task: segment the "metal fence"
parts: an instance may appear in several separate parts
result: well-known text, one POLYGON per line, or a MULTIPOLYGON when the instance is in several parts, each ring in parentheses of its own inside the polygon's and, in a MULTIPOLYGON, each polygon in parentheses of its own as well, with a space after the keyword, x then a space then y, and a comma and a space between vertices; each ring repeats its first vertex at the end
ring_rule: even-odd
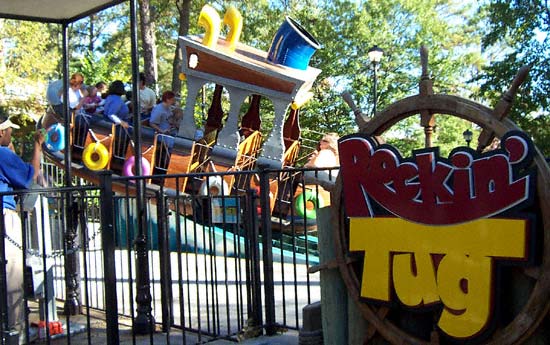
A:
MULTIPOLYGON (((159 333, 169 344, 175 333, 181 343, 200 343, 219 338, 239 339, 301 328, 302 307, 320 299, 319 273, 308 274, 308 267, 318 264, 315 208, 330 203, 328 194, 320 185, 335 181, 332 171, 270 170, 228 173, 154 176, 160 187, 153 189, 146 183, 150 177, 113 178, 108 172, 102 173, 100 186, 89 186, 75 179, 75 187, 60 187, 63 173, 50 167, 46 171, 51 187, 14 193, 26 207, 18 211, 22 226, 21 241, 13 240, 11 229, 1 225, 0 235, 6 238, 5 245, 16 245, 25 263, 25 305, 30 311, 25 320, 23 329, 32 332, 39 330, 42 339, 64 343, 119 343, 121 338, 149 334, 148 342, 155 343, 159 333), (186 194, 162 185, 182 186, 187 178, 186 194)), ((11 332, 7 300, 2 303, 1 318, 2 344, 9 344, 11 332)), ((5 260, 0 264, 0 287, 5 293, 7 285, 5 260)), ((3 245, 0 259, 10 260, 3 245)))

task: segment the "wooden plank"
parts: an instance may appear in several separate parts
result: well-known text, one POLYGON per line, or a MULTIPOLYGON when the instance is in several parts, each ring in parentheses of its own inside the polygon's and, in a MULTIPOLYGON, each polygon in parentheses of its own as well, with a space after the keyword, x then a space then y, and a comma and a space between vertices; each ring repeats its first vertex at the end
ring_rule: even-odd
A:
POLYGON ((199 64, 194 70, 233 80, 237 80, 244 83, 276 91, 282 92, 286 94, 290 94, 294 91, 295 84, 246 67, 229 63, 225 60, 190 47, 187 47, 187 58, 189 59, 192 54, 198 55, 199 64))
POLYGON ((296 97, 298 93, 307 92, 321 71, 309 66, 305 71, 271 63, 266 59, 267 53, 240 43, 234 52, 227 49, 224 40, 219 40, 215 50, 201 44, 201 38, 197 36, 180 37, 184 59, 183 73, 207 80, 213 80, 225 86, 229 85, 258 94, 284 99, 289 102, 296 97))
MULTIPOLYGON (((348 296, 346 287, 337 269, 329 269, 321 271, 320 275, 323 341, 324 344, 349 344, 348 339, 348 296)), ((321 265, 335 260, 335 251, 331 225, 331 213, 330 208, 319 208, 316 213, 317 217, 318 231, 318 237, 319 259, 321 265)), ((364 334, 364 330, 355 329, 352 331, 364 334)), ((356 313, 352 318, 357 318, 356 313)))

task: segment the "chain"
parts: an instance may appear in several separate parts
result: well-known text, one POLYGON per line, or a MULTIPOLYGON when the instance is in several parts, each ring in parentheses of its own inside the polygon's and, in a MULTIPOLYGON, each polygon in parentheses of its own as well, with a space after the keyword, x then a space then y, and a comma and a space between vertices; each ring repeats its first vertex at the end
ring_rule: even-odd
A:
MULTIPOLYGON (((52 254, 41 254, 39 250, 27 249, 26 252, 27 255, 35 257, 50 259, 54 259, 62 257, 64 255, 63 250, 57 250, 52 252, 52 254)), ((23 250, 23 246, 13 239, 6 233, 5 238, 13 245, 18 249, 22 251, 23 250)), ((82 249, 82 245, 78 243, 78 245, 72 248, 68 249, 64 254, 69 255, 76 253, 82 249)), ((88 238, 87 243, 94 241, 101 232, 101 227, 98 227, 96 231, 88 238)))

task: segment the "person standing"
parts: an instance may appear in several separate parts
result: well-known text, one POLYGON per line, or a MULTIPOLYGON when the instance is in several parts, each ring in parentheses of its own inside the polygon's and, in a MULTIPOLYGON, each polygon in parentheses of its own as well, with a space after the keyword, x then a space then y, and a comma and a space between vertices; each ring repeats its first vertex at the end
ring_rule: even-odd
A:
POLYGON ((146 86, 146 79, 145 75, 142 71, 139 75, 139 87, 140 115, 140 119, 143 120, 147 119, 150 117, 152 109, 156 104, 157 98, 155 92, 151 89, 146 86))
POLYGON ((150 126, 155 129, 157 133, 164 134, 168 134, 175 135, 175 128, 173 128, 170 122, 173 115, 173 107, 176 101, 174 92, 170 91, 165 91, 162 96, 162 102, 156 105, 153 109, 151 113, 150 126))
MULTIPOLYGON (((13 243, 22 244, 22 232, 21 221, 16 209, 16 202, 13 195, 5 195, 3 198, 2 209, 4 217, 5 230, 5 250, 6 268, 8 321, 9 327, 19 332, 19 344, 26 344, 24 325, 25 318, 23 276, 23 257, 21 248, 13 243)), ((13 129, 19 129, 18 125, 14 124, 7 116, 0 115, 0 154, 3 162, 0 166, 0 191, 5 192, 29 188, 39 175, 42 150, 42 145, 44 141, 44 136, 39 130, 34 134, 34 148, 31 163, 25 163, 10 147, 13 129)))

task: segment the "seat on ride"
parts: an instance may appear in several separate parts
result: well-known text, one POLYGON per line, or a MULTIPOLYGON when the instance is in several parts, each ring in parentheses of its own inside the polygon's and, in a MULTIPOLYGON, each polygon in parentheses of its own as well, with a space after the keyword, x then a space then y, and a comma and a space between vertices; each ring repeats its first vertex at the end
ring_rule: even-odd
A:
POLYGON ((74 114, 72 117, 71 143, 72 145, 71 155, 71 159, 76 162, 81 162, 82 158, 83 151, 87 144, 91 141, 89 137, 89 124, 84 115, 80 114, 74 114))
MULTIPOLYGON (((239 145, 238 151, 235 164, 232 168, 232 170, 239 171, 248 171, 256 169, 256 163, 261 149, 262 139, 262 133, 258 130, 253 131, 246 131, 249 133, 246 137, 239 145)), ((245 192, 250 184, 250 175, 246 174, 235 176, 233 187, 237 192, 245 192)))
POLYGON ((128 149, 130 145, 131 141, 131 137, 128 131, 120 125, 112 124, 112 138, 111 143, 109 147, 109 152, 111 156, 109 168, 116 174, 121 174, 125 162, 127 157, 132 154, 128 149))
POLYGON ((73 114, 71 119, 70 142, 72 147, 71 150, 71 159, 76 163, 82 163, 83 150, 92 143, 100 142, 109 149, 111 145, 113 135, 112 132, 108 134, 95 132, 91 129, 88 117, 84 114, 73 114))
MULTIPOLYGON (((157 134, 154 138, 152 160, 151 159, 152 166, 151 175, 163 175, 167 174, 169 164, 171 160, 171 153, 174 146, 174 137, 169 135, 161 134, 157 134)), ((159 185, 164 185, 164 179, 160 178, 152 177, 150 182, 159 185)))

